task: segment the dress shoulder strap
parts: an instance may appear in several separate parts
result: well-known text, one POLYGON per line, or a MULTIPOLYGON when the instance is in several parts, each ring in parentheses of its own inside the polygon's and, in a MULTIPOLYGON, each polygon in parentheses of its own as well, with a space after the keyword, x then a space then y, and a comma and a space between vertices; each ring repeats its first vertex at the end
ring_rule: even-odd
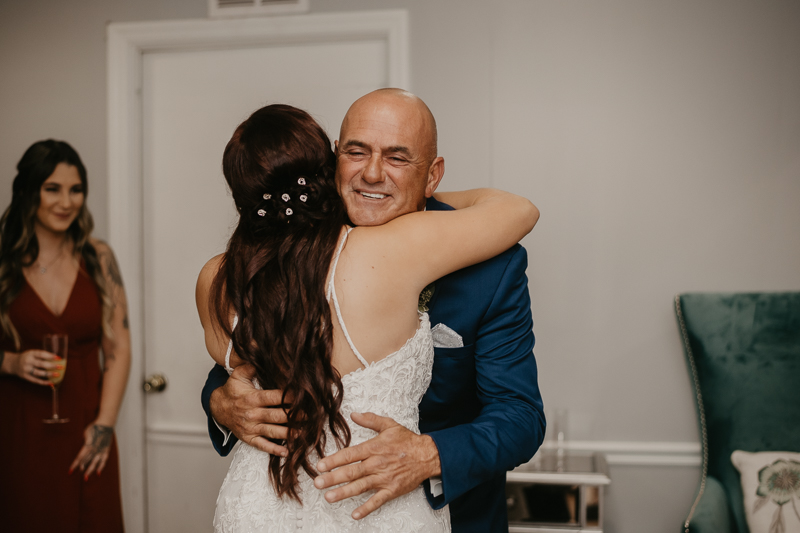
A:
POLYGON ((329 303, 331 301, 331 297, 334 287, 334 277, 335 273, 338 263, 339 258, 344 247, 346 240, 353 228, 352 227, 348 227, 345 233, 342 237, 338 245, 334 258, 331 269, 330 280, 329 280, 326 292, 326 298, 329 303))
MULTIPOLYGON (((230 357, 232 352, 233 342, 232 338, 229 342, 225 358, 225 368, 229 375, 232 374, 233 370, 230 366, 230 357)), ((232 332, 236 327, 238 323, 238 315, 235 315, 233 320, 232 327, 232 332)))
POLYGON ((339 324, 351 350, 362 364, 366 367, 370 365, 368 363, 356 348, 350 336, 343 319, 341 312, 339 303, 336 294, 334 280, 339 258, 344 246, 346 240, 353 228, 348 228, 339 245, 333 262, 326 296, 329 302, 333 300, 335 310, 339 324))

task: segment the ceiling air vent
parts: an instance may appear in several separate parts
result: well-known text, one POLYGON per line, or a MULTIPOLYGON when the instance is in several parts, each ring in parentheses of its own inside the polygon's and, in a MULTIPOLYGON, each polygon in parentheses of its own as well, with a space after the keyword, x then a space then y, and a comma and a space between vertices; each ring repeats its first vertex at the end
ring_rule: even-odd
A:
POLYGON ((241 17, 288 14, 308 12, 309 6, 309 0, 209 0, 209 17, 213 18, 228 17, 241 17))

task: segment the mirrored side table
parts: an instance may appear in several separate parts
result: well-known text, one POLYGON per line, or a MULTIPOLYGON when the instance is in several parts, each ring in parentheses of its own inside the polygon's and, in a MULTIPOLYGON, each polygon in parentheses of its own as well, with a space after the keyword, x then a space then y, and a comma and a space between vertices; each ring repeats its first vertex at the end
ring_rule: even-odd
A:
POLYGON ((507 473, 506 495, 509 521, 509 533, 573 533, 586 532, 598 533, 603 531, 603 503, 605 486, 611 484, 604 454, 596 453, 564 452, 560 454, 555 450, 541 450, 531 461, 507 473))

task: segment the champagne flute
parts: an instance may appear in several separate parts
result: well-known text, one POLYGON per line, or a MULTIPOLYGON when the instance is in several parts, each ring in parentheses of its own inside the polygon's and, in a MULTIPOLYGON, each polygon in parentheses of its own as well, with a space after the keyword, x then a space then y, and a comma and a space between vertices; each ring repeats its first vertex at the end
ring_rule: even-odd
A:
POLYGON ((53 394, 53 413, 51 418, 43 419, 43 423, 54 424, 69 422, 69 419, 60 417, 58 413, 58 389, 63 379, 66 368, 67 358, 68 336, 64 334, 48 334, 43 336, 43 349, 56 355, 57 360, 60 364, 60 368, 53 371, 48 371, 48 376, 53 394))

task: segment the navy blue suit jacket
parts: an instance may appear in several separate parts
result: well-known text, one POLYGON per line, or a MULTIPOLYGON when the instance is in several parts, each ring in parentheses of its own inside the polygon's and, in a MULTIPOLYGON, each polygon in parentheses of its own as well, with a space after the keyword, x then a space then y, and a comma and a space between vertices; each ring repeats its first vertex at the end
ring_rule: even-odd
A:
MULTIPOLYGON (((444 324, 462 336, 464 346, 457 348, 436 348, 431 383, 420 405, 420 430, 433 438, 439 451, 444 493, 434 499, 426 482, 426 494, 432 507, 440 508, 449 503, 453 532, 458 533, 508 532, 505 496, 505 472, 530 459, 539 447, 544 437, 545 421, 534 356, 531 308, 526 276, 527 254, 523 247, 516 245, 495 258, 448 275, 437 281, 428 307, 431 325, 444 324)), ((216 365, 210 373, 202 394, 203 407, 208 416, 209 432, 218 454, 227 455, 235 442, 234 437, 222 448, 222 435, 210 417, 209 400, 212 391, 224 384, 228 376, 222 367, 216 365)), ((428 210, 448 210, 452 208, 431 198, 426 205, 428 210)))

